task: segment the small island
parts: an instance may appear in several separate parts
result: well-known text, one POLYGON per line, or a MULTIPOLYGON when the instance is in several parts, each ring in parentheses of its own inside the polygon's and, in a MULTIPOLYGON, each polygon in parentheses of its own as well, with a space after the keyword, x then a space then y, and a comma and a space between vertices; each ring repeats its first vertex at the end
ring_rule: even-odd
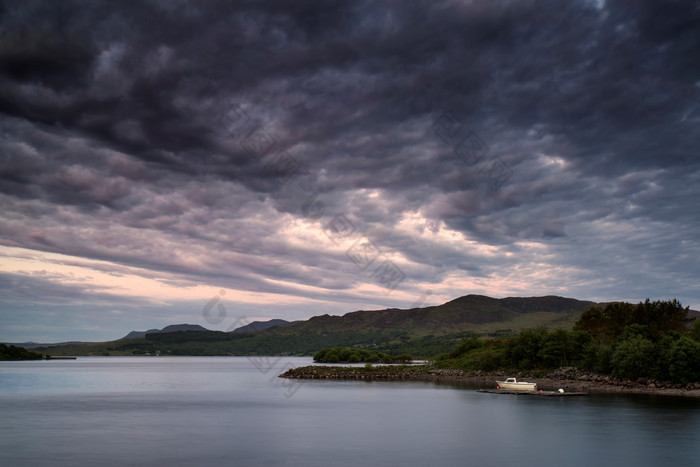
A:
POLYGON ((45 358, 42 354, 28 350, 22 347, 18 347, 13 345, 8 346, 4 343, 0 343, 0 360, 4 361, 23 360, 39 360, 45 358))

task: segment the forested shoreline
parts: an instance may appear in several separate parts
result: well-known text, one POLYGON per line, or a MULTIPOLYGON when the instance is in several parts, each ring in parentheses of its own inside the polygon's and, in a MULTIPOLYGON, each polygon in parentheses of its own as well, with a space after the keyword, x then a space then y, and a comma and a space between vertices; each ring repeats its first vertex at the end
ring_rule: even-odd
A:
MULTIPOLYGON (((412 355, 430 360, 435 369, 455 369, 468 372, 479 371, 489 372, 498 371, 544 375, 560 367, 577 369, 598 375, 608 376, 622 380, 639 380, 660 381, 681 384, 700 381, 700 320, 692 321, 693 312, 676 300, 652 301, 648 300, 634 304, 618 302, 595 305, 584 310, 577 320, 564 329, 551 330, 543 326, 523 329, 515 336, 497 332, 487 336, 474 334, 457 327, 453 333, 438 336, 429 334, 411 338, 399 329, 350 329, 337 332, 291 333, 291 328, 267 330, 261 333, 228 333, 217 331, 188 331, 148 335, 143 339, 124 339, 113 342, 36 349, 56 355, 314 355, 318 363, 399 363, 411 360, 412 355)), ((11 355, 5 358, 16 358, 18 350, 11 355)))
POLYGON ((541 328, 524 330, 517 336, 509 338, 484 340, 473 337, 466 339, 449 354, 442 354, 435 359, 435 367, 490 371, 502 369, 543 373, 558 367, 573 367, 619 378, 630 379, 644 378, 681 383, 700 381, 700 320, 689 326, 688 308, 683 308, 678 301, 646 301, 634 305, 627 303, 612 303, 602 307, 592 307, 584 312, 571 331, 562 330, 550 331, 541 328))
MULTIPOLYGON (((608 304, 603 307, 594 306, 584 312, 571 331, 563 330, 550 331, 544 328, 527 329, 512 337, 484 339, 473 336, 465 338, 453 351, 435 356, 433 366, 437 369, 454 369, 470 372, 476 371, 491 372, 502 370, 514 373, 525 373, 543 376, 558 368, 569 367, 622 380, 649 380, 683 384, 700 381, 700 320, 690 323, 688 312, 677 300, 652 302, 648 300, 634 305, 626 302, 608 304)), ((369 354, 373 361, 361 357, 369 355, 358 349, 323 349, 317 355, 316 362, 345 363, 381 361, 369 354)))
POLYGON ((35 360, 42 359, 43 355, 39 353, 28 350, 22 347, 18 347, 13 345, 8 346, 4 343, 0 343, 0 359, 5 361, 10 360, 35 360))

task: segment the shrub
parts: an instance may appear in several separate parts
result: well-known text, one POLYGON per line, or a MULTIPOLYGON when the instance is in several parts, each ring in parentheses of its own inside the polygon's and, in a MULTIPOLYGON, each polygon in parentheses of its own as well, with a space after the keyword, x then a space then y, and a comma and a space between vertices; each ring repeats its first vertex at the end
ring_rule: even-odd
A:
POLYGON ((640 335, 636 335, 619 343, 616 347, 612 355, 611 360, 612 371, 615 376, 623 378, 634 379, 641 377, 651 376, 656 373, 654 358, 655 346, 650 340, 640 335))
POLYGON ((468 338, 462 339, 462 342, 450 353, 448 358, 457 358, 465 354, 474 349, 481 347, 482 343, 477 337, 472 335, 468 338))

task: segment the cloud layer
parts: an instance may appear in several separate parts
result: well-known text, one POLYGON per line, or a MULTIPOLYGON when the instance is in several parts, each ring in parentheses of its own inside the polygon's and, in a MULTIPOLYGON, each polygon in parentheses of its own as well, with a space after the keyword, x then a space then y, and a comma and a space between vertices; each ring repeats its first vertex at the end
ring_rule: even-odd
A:
POLYGON ((135 327, 160 327, 178 320, 225 328, 202 321, 201 306, 222 289, 231 317, 302 319, 315 314, 439 302, 472 292, 497 296, 555 294, 595 300, 677 298, 694 308, 700 307, 700 220, 698 215, 700 119, 700 4, 696 1, 583 1, 575 2, 300 2, 216 2, 158 1, 85 4, 81 2, 3 2, 0 26, 0 283, 0 339, 114 338, 135 327))

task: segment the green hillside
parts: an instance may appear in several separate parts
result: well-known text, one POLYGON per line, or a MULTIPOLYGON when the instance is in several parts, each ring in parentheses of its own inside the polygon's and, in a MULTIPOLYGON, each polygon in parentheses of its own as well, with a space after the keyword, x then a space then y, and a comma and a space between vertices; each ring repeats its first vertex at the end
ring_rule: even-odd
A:
POLYGON ((371 311, 358 311, 339 316, 324 315, 315 317, 286 330, 290 332, 298 332, 303 329, 310 332, 327 332, 381 330, 404 331, 411 337, 418 337, 431 334, 442 335, 463 331, 486 333, 501 329, 517 330, 526 327, 541 326, 570 328, 583 310, 596 303, 567 298, 551 296, 542 297, 497 299, 479 295, 467 295, 438 306, 404 310, 394 309, 371 311))
POLYGON ((139 339, 122 339, 118 341, 42 348, 43 352, 53 355, 302 355, 312 355, 325 347, 351 347, 377 350, 396 355, 402 353, 424 356, 432 356, 453 348, 464 337, 470 334, 500 336, 510 335, 524 328, 541 327, 552 329, 571 329, 583 311, 596 303, 555 296, 499 299, 478 295, 467 295, 438 306, 404 310, 396 309, 351 312, 341 316, 321 315, 287 327, 276 327, 255 332, 226 333, 217 331, 184 332, 149 334, 139 339))

